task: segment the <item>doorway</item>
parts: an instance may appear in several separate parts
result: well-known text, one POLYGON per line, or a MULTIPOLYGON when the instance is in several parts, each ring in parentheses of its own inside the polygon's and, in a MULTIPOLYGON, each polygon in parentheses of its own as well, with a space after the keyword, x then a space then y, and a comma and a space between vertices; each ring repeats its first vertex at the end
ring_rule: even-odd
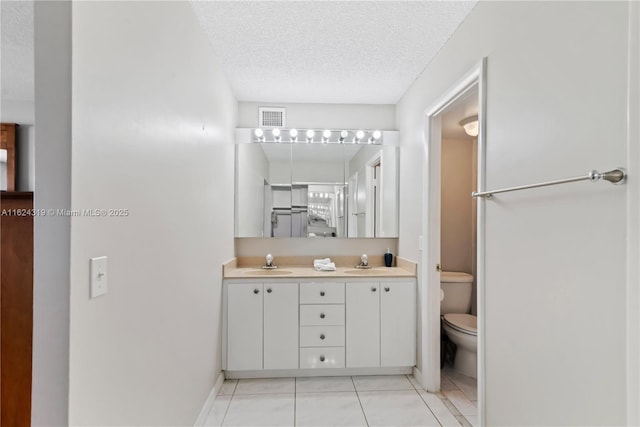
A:
MULTIPOLYGON (((422 281, 424 290, 420 298, 423 313, 422 322, 422 382, 426 389, 433 392, 441 390, 441 378, 441 357, 446 356, 441 350, 441 274, 442 269, 459 270, 473 277, 471 303, 466 314, 477 318, 476 363, 477 390, 475 395, 478 409, 477 416, 480 423, 484 420, 484 256, 484 221, 483 202, 473 200, 470 193, 484 187, 486 76, 486 59, 483 60, 460 79, 458 83, 443 93, 437 102, 425 112, 425 162, 427 169, 424 175, 423 213, 423 235, 427 236, 422 258, 422 281), (466 152, 467 163, 463 173, 459 173, 461 169, 446 172, 456 180, 464 175, 472 180, 461 186, 468 195, 456 196, 457 203, 464 199, 466 219, 457 219, 459 225, 463 221, 468 234, 464 238, 443 242, 443 238, 451 239, 451 212, 442 212, 443 208, 451 209, 450 199, 443 202, 443 172, 443 154, 449 158, 450 151, 466 152), (450 146, 452 123, 458 127, 457 134, 464 135, 460 122, 477 114, 478 133, 472 138, 467 139, 468 146, 450 146), (466 245, 464 257, 455 252, 466 245)), ((446 375, 442 381, 449 381, 446 375)))

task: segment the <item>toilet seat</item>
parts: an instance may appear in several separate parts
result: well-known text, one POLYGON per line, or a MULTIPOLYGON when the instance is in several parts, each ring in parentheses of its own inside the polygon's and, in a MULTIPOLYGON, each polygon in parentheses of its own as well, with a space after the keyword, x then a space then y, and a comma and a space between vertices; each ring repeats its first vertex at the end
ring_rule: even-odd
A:
POLYGON ((443 316, 444 322, 453 329, 466 334, 477 336, 477 317, 473 315, 468 314, 454 313, 448 313, 443 316))

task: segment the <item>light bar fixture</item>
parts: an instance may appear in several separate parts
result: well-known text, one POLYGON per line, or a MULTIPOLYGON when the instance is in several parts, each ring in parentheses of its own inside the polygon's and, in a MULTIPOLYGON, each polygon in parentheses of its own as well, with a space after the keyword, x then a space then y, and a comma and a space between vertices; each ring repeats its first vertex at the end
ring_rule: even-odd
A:
POLYGON ((379 130, 339 130, 325 129, 321 131, 314 129, 308 129, 256 128, 252 130, 252 141, 260 143, 296 143, 302 141, 309 143, 322 143, 326 144, 337 143, 370 144, 383 145, 383 132, 379 130), (318 133, 322 136, 316 140, 316 133, 318 133), (304 139, 300 139, 298 135, 304 135, 304 139))

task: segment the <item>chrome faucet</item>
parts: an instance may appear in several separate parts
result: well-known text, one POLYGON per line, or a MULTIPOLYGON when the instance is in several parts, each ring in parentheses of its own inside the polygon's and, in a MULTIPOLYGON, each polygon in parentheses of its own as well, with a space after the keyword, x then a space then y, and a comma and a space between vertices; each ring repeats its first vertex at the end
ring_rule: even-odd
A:
POLYGON ((355 266, 357 268, 370 268, 369 264, 368 263, 368 256, 365 254, 364 253, 361 257, 361 263, 355 266))
POLYGON ((268 269, 274 268, 278 268, 274 265, 273 264, 273 258, 272 254, 267 254, 265 258, 266 263, 264 267, 262 268, 270 268, 268 269))

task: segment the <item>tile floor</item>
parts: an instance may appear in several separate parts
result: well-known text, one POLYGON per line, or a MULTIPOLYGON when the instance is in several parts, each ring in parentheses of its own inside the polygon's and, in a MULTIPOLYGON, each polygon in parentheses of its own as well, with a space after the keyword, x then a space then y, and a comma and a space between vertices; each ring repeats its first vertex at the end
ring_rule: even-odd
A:
POLYGON ((361 376, 230 380, 225 380, 206 421, 206 426, 241 426, 246 427, 281 426, 477 426, 477 397, 474 380, 446 369, 442 371, 442 393, 435 394, 424 391, 414 380, 412 376, 399 375, 389 376, 361 376))

